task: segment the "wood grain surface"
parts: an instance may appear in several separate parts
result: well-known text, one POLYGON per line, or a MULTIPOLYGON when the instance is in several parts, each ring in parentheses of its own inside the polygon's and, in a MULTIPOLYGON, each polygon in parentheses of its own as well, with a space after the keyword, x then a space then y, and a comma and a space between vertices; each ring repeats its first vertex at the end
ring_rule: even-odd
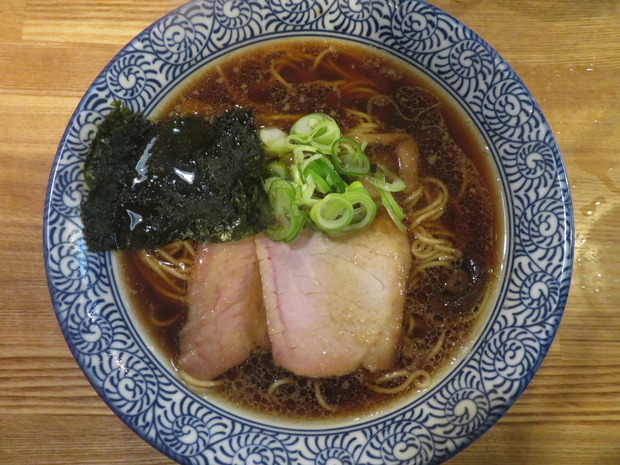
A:
MULTIPOLYGON (((620 4, 617 0, 436 0, 432 3, 452 14, 486 39, 515 69, 538 100, 556 135, 565 159, 574 198, 576 229, 575 267, 569 300, 559 333, 543 365, 530 386, 505 417, 478 441, 449 461, 449 465, 620 464, 620 255, 617 242, 620 232, 620 4)), ((57 145, 71 114, 93 79, 122 46, 150 23, 181 4, 181 0, 2 0, 0 7, 0 373, 0 464, 169 464, 174 463, 141 440, 116 417, 94 392, 72 357, 58 327, 47 290, 42 255, 42 220, 46 185, 57 145)))

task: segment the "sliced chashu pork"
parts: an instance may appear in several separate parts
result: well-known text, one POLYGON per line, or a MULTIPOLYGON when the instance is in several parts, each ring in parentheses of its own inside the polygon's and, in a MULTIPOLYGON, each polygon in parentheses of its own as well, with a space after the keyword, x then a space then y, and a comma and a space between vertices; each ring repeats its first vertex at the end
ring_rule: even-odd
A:
POLYGON ((203 380, 210 380, 243 362, 257 346, 268 345, 268 340, 260 279, 254 239, 250 238, 235 242, 201 245, 197 253, 195 268, 188 284, 188 313, 187 320, 180 333, 179 343, 181 356, 178 360, 179 369, 196 379, 203 380))
POLYGON ((349 373, 362 366, 372 371, 391 368, 396 360, 405 298, 405 288, 411 257, 407 235, 399 230, 384 213, 366 230, 342 240, 332 239, 325 235, 306 229, 292 243, 277 243, 259 235, 256 240, 269 335, 276 364, 298 375, 317 377, 337 376, 349 373))

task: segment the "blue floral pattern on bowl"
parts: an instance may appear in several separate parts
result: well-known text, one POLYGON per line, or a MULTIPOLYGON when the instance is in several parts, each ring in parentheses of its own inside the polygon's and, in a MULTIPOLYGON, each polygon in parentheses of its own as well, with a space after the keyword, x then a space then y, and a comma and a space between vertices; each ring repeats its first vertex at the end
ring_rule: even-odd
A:
POLYGON ((76 360, 100 396, 121 419, 149 443, 181 464, 328 464, 424 465, 441 463, 471 443, 499 419, 527 386, 541 363, 555 335, 567 299, 572 265, 573 237, 572 203, 561 156, 551 131, 534 99, 515 73, 486 42, 449 15, 420 0, 198 0, 186 4, 143 31, 116 56, 92 84, 73 115, 59 147, 49 183, 44 226, 44 248, 49 287, 58 321, 76 360), (508 214, 506 227, 508 236, 505 284, 483 333, 467 356, 433 389, 399 409, 373 419, 337 427, 306 429, 274 425, 229 412, 188 391, 145 345, 122 299, 110 254, 88 253, 82 235, 79 208, 84 190, 83 161, 97 126, 115 100, 121 100, 134 110, 149 113, 179 83, 197 69, 228 52, 260 41, 306 35, 332 37, 378 47, 421 69, 459 102, 484 136, 499 171, 508 214))

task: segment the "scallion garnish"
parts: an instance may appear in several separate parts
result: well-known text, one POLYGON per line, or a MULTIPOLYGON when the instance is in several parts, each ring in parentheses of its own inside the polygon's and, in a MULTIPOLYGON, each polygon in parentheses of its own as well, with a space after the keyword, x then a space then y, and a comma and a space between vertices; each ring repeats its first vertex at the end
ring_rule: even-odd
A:
POLYGON ((400 192, 406 188, 404 181, 381 164, 377 164, 373 173, 364 177, 365 180, 381 190, 392 192, 400 192))
POLYGON ((285 179, 279 178, 268 178, 265 183, 270 202, 274 213, 275 221, 266 231, 266 236, 275 241, 290 242, 297 236, 306 223, 308 216, 307 212, 300 208, 298 190, 297 186, 285 179))
POLYGON ((332 147, 331 156, 332 154, 332 160, 337 171, 342 174, 352 176, 359 176, 367 174, 370 170, 370 162, 359 143, 353 139, 348 137, 342 137, 336 141, 332 147))
POLYGON ((267 166, 264 184, 274 211, 275 222, 265 233, 272 240, 289 242, 293 240, 310 219, 311 225, 332 236, 341 237, 363 230, 375 219, 378 204, 359 180, 363 180, 376 188, 389 215, 399 228, 404 229, 402 221, 405 215, 391 193, 405 189, 405 183, 385 167, 377 165, 371 174, 371 164, 365 152, 366 142, 361 144, 349 137, 341 137, 341 131, 334 119, 325 114, 313 113, 301 118, 293 124, 288 134, 280 129, 268 128, 260 130, 259 136, 268 154, 292 162, 288 167, 281 161, 270 162, 267 166))
POLYGON ((288 134, 284 131, 278 128, 264 128, 259 131, 259 138, 264 148, 268 155, 282 156, 290 152, 290 148, 287 140, 288 134))
POLYGON ((321 113, 312 113, 304 116, 295 122, 292 126, 290 130, 289 142, 297 143, 305 145, 310 145, 320 150, 331 150, 332 145, 341 137, 341 132, 339 127, 335 120, 329 116, 321 113))
POLYGON ((266 169, 267 173, 267 177, 275 177, 284 179, 288 179, 288 169, 286 165, 282 162, 271 162, 267 164, 266 169))
POLYGON ((402 221, 405 217, 404 212, 395 200, 391 192, 387 190, 378 189, 384 207, 388 213, 390 217, 396 225, 401 231, 405 231, 406 228, 402 221))

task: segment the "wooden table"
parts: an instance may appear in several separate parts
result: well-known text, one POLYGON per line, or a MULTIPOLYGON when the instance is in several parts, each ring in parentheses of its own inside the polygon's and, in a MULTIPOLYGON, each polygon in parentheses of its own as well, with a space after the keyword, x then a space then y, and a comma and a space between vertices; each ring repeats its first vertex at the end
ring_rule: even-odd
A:
MULTIPOLYGON (((574 198, 576 228, 575 270, 569 300, 558 336, 534 381, 505 417, 482 438, 448 463, 452 465, 480 464, 511 465, 579 464, 620 465, 620 253, 615 244, 620 232, 620 2, 616 0, 435 0, 435 4, 463 21, 481 35, 517 70, 541 105, 563 150, 574 198)), ((75 106, 96 75, 127 41, 157 18, 181 4, 181 0, 1 0, 0 11, 0 321, 0 464, 171 464, 169 460, 132 433, 95 394, 72 357, 59 330, 49 298, 43 267, 41 228, 46 185, 56 147, 75 106)))

